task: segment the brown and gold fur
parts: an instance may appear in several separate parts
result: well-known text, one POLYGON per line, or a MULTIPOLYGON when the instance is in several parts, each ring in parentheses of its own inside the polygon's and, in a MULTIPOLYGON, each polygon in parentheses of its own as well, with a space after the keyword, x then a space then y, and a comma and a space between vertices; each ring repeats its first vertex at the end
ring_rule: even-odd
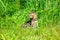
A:
POLYGON ((29 14, 30 20, 26 22, 23 26, 24 27, 28 27, 32 26, 34 28, 38 26, 37 17, 35 12, 32 12, 29 14))

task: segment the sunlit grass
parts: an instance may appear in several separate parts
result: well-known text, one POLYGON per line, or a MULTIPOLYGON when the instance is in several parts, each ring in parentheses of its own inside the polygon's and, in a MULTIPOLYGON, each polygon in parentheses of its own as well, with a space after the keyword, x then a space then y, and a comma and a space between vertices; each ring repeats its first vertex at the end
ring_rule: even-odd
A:
POLYGON ((60 30, 59 32, 60 28, 59 25, 54 25, 56 26, 49 26, 45 27, 44 25, 44 27, 34 28, 27 28, 29 29, 25 28, 21 29, 22 28, 16 29, 11 28, 13 29, 3 29, 5 28, 1 29, 0 30, 1 30, 0 33, 0 40, 60 40, 60 30))

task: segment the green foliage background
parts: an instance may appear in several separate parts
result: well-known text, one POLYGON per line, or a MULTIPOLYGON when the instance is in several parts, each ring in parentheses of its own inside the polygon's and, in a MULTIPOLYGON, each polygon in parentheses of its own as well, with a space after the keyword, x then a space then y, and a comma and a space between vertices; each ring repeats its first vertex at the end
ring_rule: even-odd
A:
MULTIPOLYGON (((31 36, 32 35, 32 37, 35 37, 34 35, 37 35, 38 36, 38 35, 41 35, 41 36, 39 36, 40 38, 38 40, 42 39, 41 40, 45 40, 46 39, 46 40, 51 40, 52 39, 53 40, 55 37, 54 36, 56 36, 56 39, 55 40, 59 40, 60 39, 60 36, 57 36, 57 35, 60 35, 57 33, 56 32, 59 32, 60 33, 59 31, 60 30, 59 28, 60 28, 59 26, 60 26, 60 0, 0 0, 0 29, 1 29, 0 33, 2 36, 1 37, 4 40, 9 40, 10 38, 9 38, 10 37, 9 34, 12 36, 12 35, 15 35, 15 36, 14 36, 11 38, 12 40, 17 40, 17 39, 20 39, 23 40, 24 39, 24 40, 29 40, 25 38, 28 37, 29 34, 31 36), (37 19, 38 19, 38 28, 35 30, 31 28, 28 29, 21 29, 20 26, 27 21, 29 20, 29 14, 31 11, 35 11, 37 15, 37 19), (50 36, 46 36, 46 37, 44 37, 45 36, 45 34, 43 35, 43 33, 45 33, 48 34, 48 32, 46 33, 47 30, 49 30, 49 33, 51 33, 49 34, 50 36), (17 33, 18 34, 18 38, 17 39, 15 39, 16 38, 15 32, 18 32, 19 31, 19 33, 17 33), (8 39, 6 38, 7 36, 5 36, 6 34, 4 34, 5 32, 8 33, 7 35, 8 35, 8 39), (32 33, 33 31, 30 30, 34 30, 34 34, 32 33), (9 33, 9 31, 14 33, 11 33, 11 34, 9 33), (54 33, 56 33, 56 35, 53 35, 54 33), (4 31, 4 30, 8 30, 8 31, 4 31), (50 38, 52 34, 52 38, 50 38), (50 32, 52 30, 52 32, 50 32), (50 30, 50 29, 52 29, 50 30), (46 30, 44 31, 44 30, 46 30), (56 30, 58 30, 56 31, 56 30), (22 31, 24 31, 22 32, 22 31), (44 32, 42 33, 42 32, 44 32), (23 33, 21 34, 21 33, 23 33), (3 35, 5 35, 3 36, 3 35), (21 35, 19 36, 19 35, 21 35), (49 28, 50 28, 50 29, 49 28), (3 31, 2 31, 3 30, 3 31), (11 31, 10 30, 11 30, 11 31), (14 31, 15 31, 15 32, 14 31), (26 32, 25 31, 26 31, 26 32), (24 33, 25 32, 25 33, 24 33), (20 34, 19 34, 20 33, 20 34), (50 34, 51 34, 51 35, 50 34), (26 37, 25 37, 26 36, 26 37), (43 37, 43 38, 42 37, 43 37), (48 37, 48 38, 47 38, 48 37), (5 38, 6 38, 6 39, 5 38)), ((32 38, 31 40, 37 40, 37 39, 32 38)))

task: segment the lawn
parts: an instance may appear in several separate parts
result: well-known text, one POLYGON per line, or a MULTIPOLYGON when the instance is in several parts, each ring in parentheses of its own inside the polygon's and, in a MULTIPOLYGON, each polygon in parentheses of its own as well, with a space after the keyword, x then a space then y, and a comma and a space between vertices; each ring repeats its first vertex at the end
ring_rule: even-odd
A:
POLYGON ((60 40, 60 0, 0 0, 0 40, 60 40), (36 28, 28 27, 30 28, 21 28, 21 25, 28 21, 30 18, 29 17, 29 13, 32 11, 36 12, 38 23, 38 27, 36 28))

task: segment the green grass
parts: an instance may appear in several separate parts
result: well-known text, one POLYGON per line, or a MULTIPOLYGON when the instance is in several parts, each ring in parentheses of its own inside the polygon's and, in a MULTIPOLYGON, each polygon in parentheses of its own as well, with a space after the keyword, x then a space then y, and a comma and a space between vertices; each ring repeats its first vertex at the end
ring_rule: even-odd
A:
POLYGON ((0 0, 0 40, 60 40, 60 0, 0 0), (38 28, 30 28, 32 27, 26 28, 21 28, 21 25, 25 23, 25 22, 29 20, 29 14, 31 11, 35 11, 37 16, 38 22, 38 28))
POLYGON ((0 29, 1 30, 0 33, 0 40, 60 40, 60 29, 59 25, 55 25, 53 26, 47 26, 36 28, 22 28, 16 29, 12 28, 6 29, 4 28, 0 29))

